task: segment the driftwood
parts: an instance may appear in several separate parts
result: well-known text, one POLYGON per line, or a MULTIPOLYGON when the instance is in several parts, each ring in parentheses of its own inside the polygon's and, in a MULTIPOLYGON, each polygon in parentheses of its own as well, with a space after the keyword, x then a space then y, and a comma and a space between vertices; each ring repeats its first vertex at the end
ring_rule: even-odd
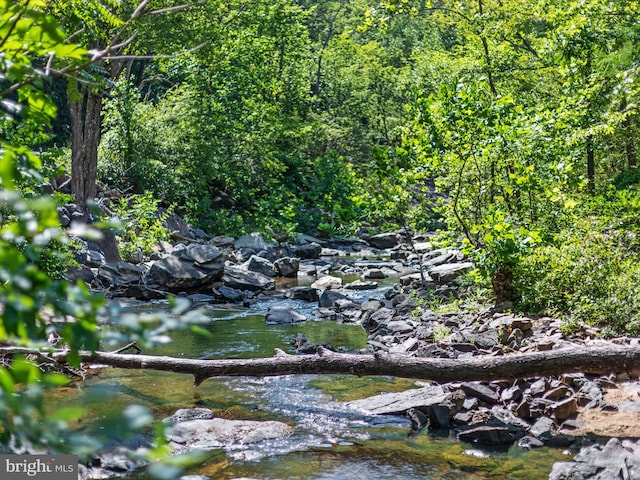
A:
MULTIPOLYGON (((146 369, 166 371, 194 375, 196 387, 208 378, 220 376, 269 376, 299 374, 320 374, 379 375, 429 380, 441 382, 478 380, 504 380, 578 372, 597 374, 628 372, 637 374, 640 370, 640 347, 611 345, 604 347, 581 347, 529 353, 518 353, 496 356, 486 355, 458 359, 422 358, 399 355, 365 355, 336 353, 322 348, 314 355, 290 355, 278 349, 274 357, 250 359, 189 359, 172 357, 97 351, 93 352, 81 351, 80 356, 83 362, 127 369, 146 369)), ((36 352, 25 348, 15 347, 0 348, 0 354, 27 354, 36 352)), ((47 352, 47 357, 61 363, 66 362, 66 351, 47 352)))

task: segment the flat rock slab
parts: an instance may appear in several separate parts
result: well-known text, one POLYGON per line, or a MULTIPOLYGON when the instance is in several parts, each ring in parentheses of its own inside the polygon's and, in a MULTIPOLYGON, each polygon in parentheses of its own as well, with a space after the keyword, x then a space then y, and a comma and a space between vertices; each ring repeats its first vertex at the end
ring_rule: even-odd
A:
POLYGON ((284 423, 276 421, 259 421, 229 420, 219 418, 203 419, 191 420, 174 424, 169 439, 171 446, 180 453, 194 449, 211 449, 256 443, 265 440, 283 437, 293 432, 292 427, 284 423))
POLYGON ((448 401, 453 394, 447 391, 440 386, 428 386, 420 388, 408 390, 403 392, 391 393, 386 393, 350 402, 347 405, 351 407, 363 410, 371 414, 401 414, 412 408, 416 408, 421 409, 441 404, 448 401))

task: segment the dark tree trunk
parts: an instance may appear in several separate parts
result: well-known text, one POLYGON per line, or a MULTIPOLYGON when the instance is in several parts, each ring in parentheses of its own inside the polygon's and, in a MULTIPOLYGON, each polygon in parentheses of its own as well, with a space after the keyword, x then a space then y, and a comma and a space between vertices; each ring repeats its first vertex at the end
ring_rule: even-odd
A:
POLYGON ((588 135, 586 141, 586 147, 587 169, 588 190, 590 194, 595 194, 595 157, 593 137, 592 135, 588 135))
POLYGON ((96 186, 98 151, 101 129, 101 111, 103 98, 102 93, 94 91, 88 87, 82 85, 76 93, 80 93, 69 99, 72 133, 72 191, 77 203, 86 208, 87 202, 96 196, 96 186))

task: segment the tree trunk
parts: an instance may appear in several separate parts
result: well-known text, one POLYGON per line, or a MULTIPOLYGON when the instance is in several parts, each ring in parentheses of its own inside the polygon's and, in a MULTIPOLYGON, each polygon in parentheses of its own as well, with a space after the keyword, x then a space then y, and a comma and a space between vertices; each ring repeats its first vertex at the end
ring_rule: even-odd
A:
POLYGON ((587 172, 587 177, 588 183, 587 187, 590 194, 595 194, 595 158, 593 136, 588 134, 586 141, 587 172))
POLYGON ((72 192, 77 203, 86 209, 87 201, 93 199, 96 195, 96 184, 98 147, 101 130, 101 119, 102 93, 93 91, 85 86, 81 86, 78 90, 79 95, 71 96, 69 100, 72 132, 72 192))
MULTIPOLYGON (((379 375, 430 380, 441 382, 525 378, 575 372, 602 374, 627 372, 636 376, 640 370, 640 347, 611 345, 604 347, 584 347, 498 356, 483 355, 469 358, 451 359, 414 357, 399 355, 372 355, 340 354, 320 348, 316 355, 290 355, 278 349, 275 356, 269 358, 208 360, 102 352, 79 352, 83 362, 102 364, 125 369, 147 369, 189 374, 194 376, 196 386, 208 378, 219 376, 270 376, 300 374, 322 374, 379 375)), ((34 353, 33 350, 17 347, 0 347, 0 354, 34 353)), ((59 351, 51 356, 57 363, 65 363, 67 351, 59 351)))

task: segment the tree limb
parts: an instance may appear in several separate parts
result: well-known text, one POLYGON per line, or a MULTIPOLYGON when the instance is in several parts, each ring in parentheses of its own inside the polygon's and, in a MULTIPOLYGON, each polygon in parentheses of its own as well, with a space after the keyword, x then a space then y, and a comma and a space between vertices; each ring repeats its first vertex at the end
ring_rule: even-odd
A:
MULTIPOLYGON (((365 355, 336 353, 322 348, 314 355, 289 355, 280 350, 274 357, 250 359, 222 359, 208 360, 107 352, 79 352, 81 360, 86 363, 97 363, 125 369, 147 369, 194 375, 196 387, 208 378, 220 376, 270 376, 300 374, 320 374, 377 375, 430 380, 441 382, 527 378, 538 376, 557 375, 570 372, 581 372, 591 374, 602 374, 640 371, 640 347, 611 345, 604 347, 580 347, 539 352, 511 354, 499 356, 487 355, 455 359, 413 357, 401 355, 365 355)), ((28 354, 36 351, 18 347, 0 347, 0 355, 15 353, 28 354)), ((48 355, 58 362, 66 363, 68 350, 47 351, 48 355)))

